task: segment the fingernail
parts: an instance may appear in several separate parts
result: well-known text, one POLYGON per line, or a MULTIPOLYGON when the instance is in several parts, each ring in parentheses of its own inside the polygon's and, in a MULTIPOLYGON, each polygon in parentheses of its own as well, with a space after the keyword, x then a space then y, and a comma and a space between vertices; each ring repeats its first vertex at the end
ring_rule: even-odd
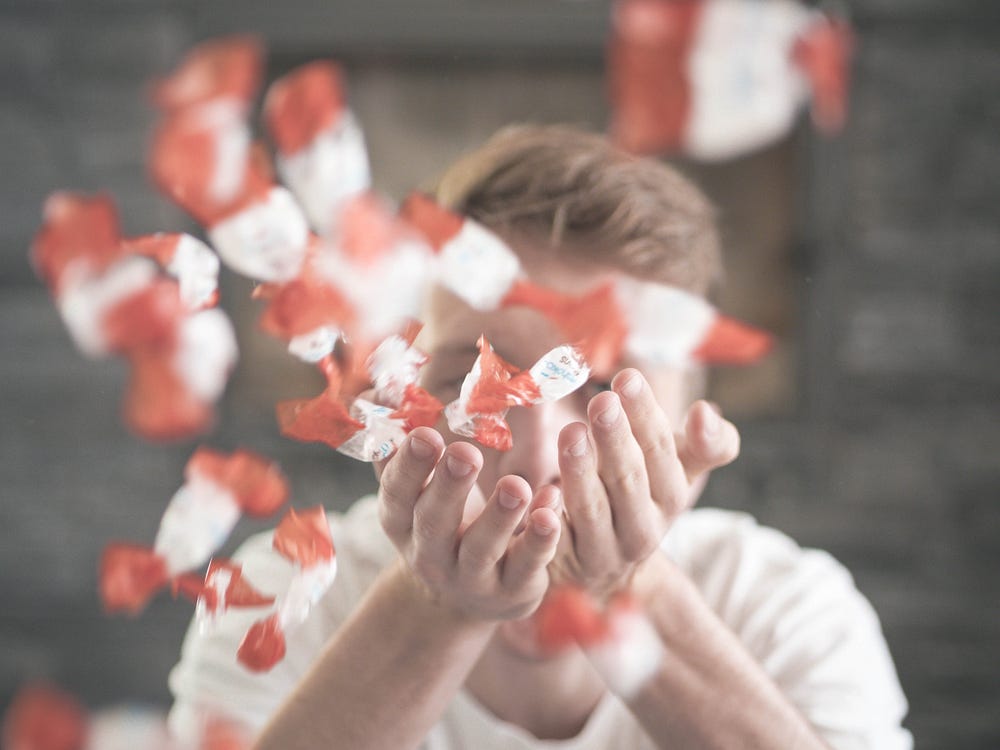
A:
POLYGON ((425 440, 415 437, 411 437, 410 442, 410 446, 413 453, 418 459, 427 459, 434 453, 434 446, 425 440))
POLYGON ((505 490, 501 490, 499 493, 498 500, 499 504, 503 507, 510 510, 514 510, 521 506, 523 499, 505 490))
POLYGON ((620 390, 621 394, 630 399, 637 397, 641 391, 642 385, 641 377, 637 375, 634 375, 621 385, 620 390))
POLYGON ((581 457, 586 454, 588 447, 588 440, 586 435, 579 440, 568 447, 566 452, 575 457, 581 457))
POLYGON ((546 524, 540 524, 537 522, 533 523, 533 527, 538 534, 542 536, 548 536, 553 534, 557 529, 546 524))
POLYGON ((721 418, 714 410, 709 409, 704 412, 703 425, 703 433, 706 438, 714 438, 718 433, 721 426, 721 418))
POLYGON ((611 426, 616 423, 621 413, 621 409, 616 399, 612 404, 598 415, 596 419, 601 424, 606 427, 611 426))
POLYGON ((452 475, 457 478, 465 477, 473 470, 473 466, 469 463, 456 458, 450 454, 446 459, 447 468, 452 475))

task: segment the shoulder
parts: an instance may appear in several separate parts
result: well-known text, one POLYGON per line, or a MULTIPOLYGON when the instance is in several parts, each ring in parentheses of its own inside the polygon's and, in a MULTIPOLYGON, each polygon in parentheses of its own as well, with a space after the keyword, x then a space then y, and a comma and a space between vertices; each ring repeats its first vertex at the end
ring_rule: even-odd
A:
POLYGON ((783 691, 835 747, 909 748, 912 740, 900 724, 908 708, 877 615, 845 567, 825 551, 803 548, 782 532, 760 525, 748 514, 715 509, 697 509, 677 520, 662 548, 697 586, 705 600, 783 691))
MULTIPOLYGON (((222 715, 254 729, 261 727, 308 670, 317 652, 356 606, 383 568, 394 560, 394 550, 379 526, 374 497, 358 500, 346 514, 329 514, 329 522, 337 558, 337 577, 324 598, 314 606, 306 622, 286 635, 286 656, 275 668, 264 674, 255 674, 245 669, 236 659, 238 647, 249 627, 266 612, 259 608, 232 610, 223 615, 211 632, 201 632, 196 622, 192 622, 185 637, 179 662, 171 672, 169 682, 175 701, 170 718, 171 728, 181 739, 195 736, 199 729, 202 712, 222 715)), ((246 578, 262 593, 275 594, 285 591, 295 571, 272 547, 273 531, 268 531, 249 538, 234 554, 233 559, 241 564, 246 578)))

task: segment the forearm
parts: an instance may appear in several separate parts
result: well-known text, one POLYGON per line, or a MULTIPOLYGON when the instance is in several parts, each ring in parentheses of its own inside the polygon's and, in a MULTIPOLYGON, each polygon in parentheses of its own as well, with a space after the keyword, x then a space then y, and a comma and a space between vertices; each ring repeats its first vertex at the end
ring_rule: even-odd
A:
POLYGON ((652 677, 626 701, 649 735, 662 747, 708 748, 762 748, 816 750, 828 747, 734 636, 709 608, 691 581, 657 552, 633 586, 663 645, 662 661, 652 677))
POLYGON ((261 734, 256 750, 312 750, 319 747, 398 750, 417 746, 439 718, 479 656, 493 631, 493 624, 465 619, 429 601, 398 565, 385 572, 356 611, 329 642, 318 661, 261 734))

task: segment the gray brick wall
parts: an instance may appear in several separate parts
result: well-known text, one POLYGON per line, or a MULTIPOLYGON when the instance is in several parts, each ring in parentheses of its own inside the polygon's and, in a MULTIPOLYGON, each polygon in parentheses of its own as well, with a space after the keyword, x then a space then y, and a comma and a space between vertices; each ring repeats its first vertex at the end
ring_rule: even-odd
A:
MULTIPOLYGON (((849 131, 833 143, 809 139, 802 152, 800 238, 794 254, 798 393, 790 409, 744 421, 744 458, 714 479, 705 502, 747 510, 806 544, 829 549, 848 566, 879 612, 912 707, 909 723, 923 748, 993 748, 999 746, 997 655, 1000 650, 1000 519, 998 299, 1000 295, 1000 147, 1000 23, 990 2, 904 3, 856 3, 860 39, 849 131)), ((509 118, 566 119, 598 126, 604 121, 599 54, 604 4, 509 3, 501 11, 479 3, 428 2, 424 13, 400 17, 399 4, 375 2, 369 15, 346 3, 292 0, 273 9, 265 2, 7 2, 0 5, 0 455, 0 708, 22 680, 44 675, 75 691, 94 707, 125 699, 166 703, 165 675, 175 658, 189 610, 183 605, 160 600, 137 622, 103 619, 94 593, 96 560, 107 537, 150 539, 164 503, 176 487, 191 445, 152 446, 130 439, 117 420, 124 370, 114 362, 88 362, 76 354, 24 257, 44 198, 54 188, 112 189, 130 233, 189 226, 146 185, 142 163, 151 115, 141 99, 145 81, 168 66, 194 41, 214 33, 249 28, 263 32, 275 48, 273 72, 319 55, 344 53, 350 62, 355 100, 368 128, 376 172, 396 196, 509 118), (399 144, 381 116, 404 124, 428 146, 415 154, 399 144), (461 107, 432 97, 442 75, 462 94, 461 107)), ((223 298, 236 304, 245 363, 229 389, 212 445, 255 447, 283 462, 301 506, 353 495, 371 482, 362 469, 320 447, 293 444, 277 437, 270 406, 275 399, 315 391, 313 376, 285 358, 277 344, 254 335, 244 280, 228 278, 223 298)), ((237 539, 261 526, 240 526, 237 539)))

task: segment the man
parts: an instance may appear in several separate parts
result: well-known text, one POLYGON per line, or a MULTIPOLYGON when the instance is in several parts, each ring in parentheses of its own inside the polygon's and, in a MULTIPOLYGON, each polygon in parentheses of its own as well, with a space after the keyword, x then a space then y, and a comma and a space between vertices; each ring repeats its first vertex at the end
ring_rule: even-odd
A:
MULTIPOLYGON (((508 413, 514 448, 505 453, 476 447, 447 432, 419 427, 381 469, 379 497, 364 499, 331 525, 340 567, 336 583, 305 625, 290 635, 286 659, 267 675, 251 675, 235 662, 236 645, 254 615, 232 614, 215 636, 189 635, 171 683, 177 697, 171 721, 181 733, 196 725, 200 710, 222 714, 259 730, 258 748, 476 748, 908 748, 912 742, 900 723, 906 707, 876 617, 843 569, 825 554, 806 550, 739 513, 689 509, 709 471, 737 457, 738 431, 697 395, 700 376, 638 359, 624 361, 609 383, 595 382, 561 401, 508 413), (580 648, 554 654, 538 649, 532 616, 554 585, 581 586, 599 603, 626 591, 643 607, 659 650, 640 681, 616 682, 580 648)), ((529 280, 562 293, 580 293, 620 276, 668 284, 704 295, 719 273, 717 241, 709 205, 696 189, 667 167, 621 154, 600 138, 562 127, 507 129, 450 170, 439 184, 439 201, 495 230, 516 251, 529 280)), ((420 344, 431 356, 423 384, 443 401, 453 400, 476 355, 475 340, 484 333, 501 356, 523 369, 563 339, 549 320, 529 307, 476 312, 442 289, 430 301, 420 344)), ((239 556, 261 590, 279 590, 284 573, 269 561, 269 537, 251 539, 239 556)))

